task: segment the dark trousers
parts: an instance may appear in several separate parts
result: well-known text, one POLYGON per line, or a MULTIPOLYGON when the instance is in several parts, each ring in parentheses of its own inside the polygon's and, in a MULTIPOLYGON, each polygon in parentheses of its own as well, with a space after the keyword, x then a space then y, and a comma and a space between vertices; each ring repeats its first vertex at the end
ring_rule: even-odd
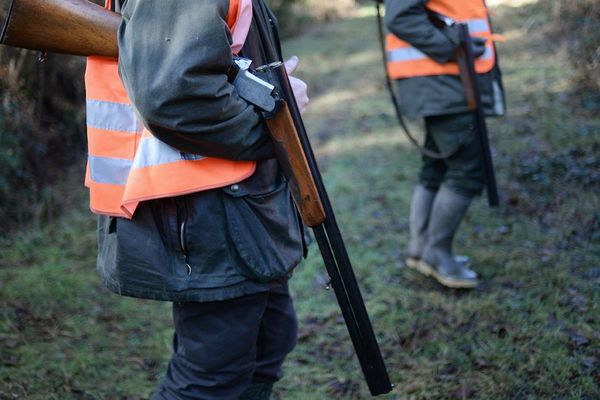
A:
POLYGON ((173 316, 175 329, 173 354, 168 366, 167 374, 154 396, 152 400, 235 399, 252 383, 265 382, 274 382, 281 378, 284 358, 295 346, 297 338, 297 324, 296 315, 287 285, 283 285, 269 291, 223 301, 200 303, 173 303, 173 316))
POLYGON ((472 197, 481 194, 484 188, 484 175, 480 149, 475 130, 475 115, 472 112, 426 117, 425 122, 426 135, 424 147, 437 153, 443 153, 454 152, 446 159, 436 159, 423 155, 421 171, 419 177, 420 183, 428 189, 436 191, 442 183, 455 191, 468 197, 472 197))

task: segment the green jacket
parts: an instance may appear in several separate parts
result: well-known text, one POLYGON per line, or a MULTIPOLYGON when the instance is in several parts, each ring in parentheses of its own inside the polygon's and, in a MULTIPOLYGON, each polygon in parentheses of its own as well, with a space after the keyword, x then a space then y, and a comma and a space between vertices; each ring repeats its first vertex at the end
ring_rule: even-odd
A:
MULTIPOLYGON (((385 22, 389 31, 398 37, 404 40, 437 62, 443 63, 451 60, 458 42, 450 32, 445 32, 433 25, 429 18, 426 7, 428 0, 385 0, 386 9, 385 22)), ((436 75, 396 80, 398 102, 402 113, 411 117, 420 117, 451 114, 468 111, 464 90, 458 76, 448 75, 436 75)), ((479 83, 482 100, 487 115, 503 115, 505 111, 505 98, 498 61, 495 66, 489 73, 479 75, 479 83)))
MULTIPOLYGON (((144 124, 161 140, 182 151, 237 160, 258 160, 256 173, 237 185, 171 198, 142 202, 132 220, 99 216, 98 231, 99 254, 97 267, 107 286, 121 295, 175 301, 210 301, 227 299, 266 290, 288 279, 292 269, 299 264, 305 252, 303 227, 273 153, 271 142, 261 115, 254 107, 238 96, 226 77, 231 64, 230 35, 226 22, 228 0, 129 0, 116 5, 124 17, 119 32, 119 70, 125 87, 144 124)), ((259 65, 264 63, 256 36, 250 35, 242 53, 259 65)), ((261 0, 254 0, 254 7, 265 7, 261 0)))

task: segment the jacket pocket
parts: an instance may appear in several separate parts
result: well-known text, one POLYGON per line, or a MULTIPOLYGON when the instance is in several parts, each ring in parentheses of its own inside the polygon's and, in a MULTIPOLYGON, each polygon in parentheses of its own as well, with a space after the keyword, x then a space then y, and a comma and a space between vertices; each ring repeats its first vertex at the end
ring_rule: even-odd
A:
POLYGON ((227 216, 227 224, 231 241, 237 254, 239 268, 241 273, 250 279, 261 282, 265 282, 286 277, 301 260, 303 255, 303 250, 301 226, 285 180, 281 179, 278 183, 263 193, 242 191, 240 196, 225 190, 225 209, 227 216))

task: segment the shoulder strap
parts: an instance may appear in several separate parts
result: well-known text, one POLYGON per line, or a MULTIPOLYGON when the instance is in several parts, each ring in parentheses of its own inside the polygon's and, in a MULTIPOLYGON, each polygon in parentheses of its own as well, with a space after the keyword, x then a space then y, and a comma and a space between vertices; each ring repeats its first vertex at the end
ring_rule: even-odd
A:
POLYGON ((112 11, 115 11, 115 2, 112 0, 105 0, 105 8, 112 11))
POLYGON ((227 23, 229 27, 232 32, 237 21, 239 10, 240 4, 240 0, 230 0, 227 18, 227 23))
POLYGON ((280 41, 279 36, 279 28, 277 20, 275 16, 263 0, 253 0, 254 8, 253 6, 254 19, 264 24, 266 32, 268 35, 268 41, 271 43, 263 43, 263 46, 270 46, 277 54, 279 60, 283 61, 280 41))

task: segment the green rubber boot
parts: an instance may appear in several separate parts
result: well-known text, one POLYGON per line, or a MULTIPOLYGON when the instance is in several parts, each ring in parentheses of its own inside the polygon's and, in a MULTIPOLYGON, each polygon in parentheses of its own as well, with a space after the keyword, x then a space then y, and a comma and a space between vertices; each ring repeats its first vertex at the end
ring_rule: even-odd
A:
MULTIPOLYGON (((427 230, 431 210, 437 191, 430 190, 419 184, 414 189, 410 208, 409 223, 410 239, 405 262, 406 266, 416 270, 426 275, 430 275, 429 269, 424 270, 420 262, 422 252, 427 240, 427 230)), ((468 257, 463 255, 454 255, 455 261, 467 267, 470 261, 468 257)))
POLYGON ((426 243, 427 229, 431 208, 437 191, 430 190, 419 184, 414 189, 411 201, 410 209, 409 222, 410 239, 407 251, 407 257, 405 260, 407 267, 419 270, 419 264, 422 250, 426 243))
POLYGON ((427 242, 423 250, 419 270, 424 274, 433 276, 442 285, 453 288, 472 288, 478 285, 477 274, 455 257, 452 251, 452 244, 456 233, 464 216, 469 208, 472 198, 461 195, 442 185, 435 198, 432 206, 427 233, 427 242))

